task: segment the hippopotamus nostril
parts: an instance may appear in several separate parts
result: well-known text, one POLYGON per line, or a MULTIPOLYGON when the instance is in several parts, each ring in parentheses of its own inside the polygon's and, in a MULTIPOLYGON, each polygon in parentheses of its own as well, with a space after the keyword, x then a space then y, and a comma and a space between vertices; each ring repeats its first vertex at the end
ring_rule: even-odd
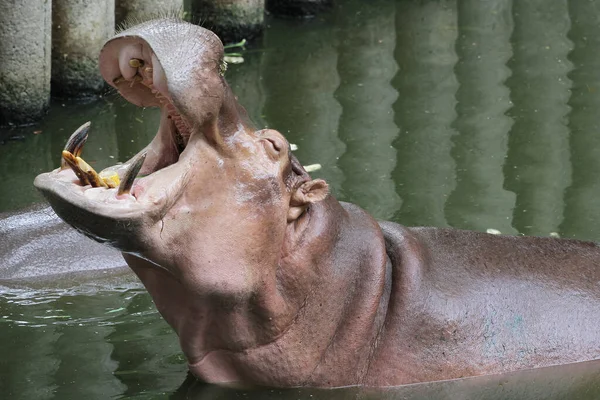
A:
POLYGON ((266 129, 255 132, 257 135, 261 137, 261 140, 264 140, 266 145, 268 146, 267 150, 274 156, 278 158, 283 152, 284 154, 286 149, 288 154, 290 151, 290 146, 286 139, 279 133, 271 129, 266 129))
POLYGON ((271 138, 267 138, 267 139, 272 145, 275 151, 279 153, 281 150, 281 146, 275 140, 271 138))

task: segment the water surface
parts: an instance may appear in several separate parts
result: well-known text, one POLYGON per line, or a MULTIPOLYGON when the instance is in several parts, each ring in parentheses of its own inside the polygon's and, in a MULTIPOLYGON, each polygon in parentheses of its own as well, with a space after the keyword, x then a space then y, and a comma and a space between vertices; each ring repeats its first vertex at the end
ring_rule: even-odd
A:
MULTIPOLYGON (((304 164, 320 163, 323 167, 312 176, 327 179, 336 198, 359 204, 377 217, 409 225, 449 226, 482 231, 492 228, 508 234, 551 235, 600 241, 600 20, 600 6, 593 1, 429 0, 418 1, 348 0, 321 17, 302 21, 269 19, 266 34, 246 51, 244 64, 230 66, 226 77, 255 122, 280 130, 298 147, 297 155, 304 164)), ((87 284, 67 288, 0 287, 0 392, 10 399, 137 398, 194 398, 316 398, 348 397, 435 398, 429 388, 379 393, 300 391, 225 392, 215 387, 184 384, 186 368, 176 338, 160 317, 142 287, 134 281, 87 284)), ((100 100, 88 103, 55 100, 46 118, 34 127, 0 130, 0 211, 15 210, 41 200, 31 183, 37 174, 56 167, 67 136, 82 123, 91 119, 93 128, 83 156, 97 169, 128 159, 153 138, 159 117, 155 109, 137 109, 109 91, 100 100)), ((525 374, 507 379, 499 398, 519 398, 519 390, 540 390, 548 385, 525 374)), ((578 398, 598 398, 598 374, 573 389, 578 398)), ((481 398, 470 384, 445 384, 434 393, 462 393, 465 398, 481 398)), ((554 371, 557 376, 583 376, 598 365, 554 371)), ((480 388, 498 388, 499 382, 477 381, 480 388)))

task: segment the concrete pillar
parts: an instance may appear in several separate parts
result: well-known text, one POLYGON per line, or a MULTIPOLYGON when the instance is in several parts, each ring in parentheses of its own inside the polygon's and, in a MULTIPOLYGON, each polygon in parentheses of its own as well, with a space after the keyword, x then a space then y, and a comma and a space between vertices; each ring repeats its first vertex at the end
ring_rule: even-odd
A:
POLYGON ((98 0, 93 2, 85 0, 54 0, 52 8, 53 12, 52 47, 52 86, 53 94, 72 97, 87 96, 98 93, 104 89, 104 82, 98 70, 98 55, 105 41, 114 35, 114 0, 98 0))
POLYGON ((303 17, 316 15, 319 12, 331 8, 334 2, 333 0, 266 0, 266 6, 268 11, 276 15, 299 16, 303 16, 303 17))
POLYGON ((262 32, 264 19, 264 0, 192 0, 191 6, 194 20, 199 22, 202 26, 215 32, 221 39, 225 43, 229 43, 236 42, 242 39, 249 39, 257 35, 262 32))
POLYGON ((0 125, 30 123, 41 117, 49 105, 50 93, 51 0, 0 0, 0 125))
POLYGON ((517 233, 511 224, 516 195, 505 189, 503 169, 508 148, 508 134, 512 125, 512 119, 504 115, 511 106, 508 87, 504 84, 511 71, 505 65, 512 55, 512 47, 510 41, 513 25, 511 10, 512 0, 499 0, 491 2, 475 0, 465 0, 458 3, 458 35, 456 50, 459 58, 455 71, 459 85, 456 96, 457 102, 456 110, 458 115, 452 126, 459 132, 453 139, 454 147, 452 154, 456 163, 457 187, 450 195, 446 207, 446 216, 450 225, 458 228, 482 231, 492 228, 506 234, 517 233))
POLYGON ((115 0, 115 20, 118 27, 127 22, 135 23, 145 21, 157 17, 169 15, 179 15, 183 12, 184 0, 115 0))
POLYGON ((398 128, 394 122, 394 115, 392 107, 398 96, 397 92, 390 82, 399 71, 394 56, 396 42, 395 31, 395 4, 386 0, 376 0, 367 8, 359 1, 348 1, 344 3, 345 10, 335 17, 341 18, 338 25, 345 27, 338 35, 338 59, 337 68, 340 84, 335 93, 336 98, 343 107, 339 122, 339 137, 346 146, 346 150, 340 158, 339 165, 344 172, 346 178, 342 186, 345 199, 361 206, 378 219, 391 219, 400 207, 401 200, 396 191, 391 172, 396 168, 397 152, 391 145, 398 134, 398 128), (359 16, 356 11, 363 9, 359 16))
POLYGON ((569 59, 573 44, 569 38, 571 34, 571 23, 568 10, 569 0, 558 0, 548 3, 543 0, 513 1, 514 32, 512 36, 513 54, 508 66, 513 71, 506 83, 510 90, 513 106, 506 114, 515 120, 509 138, 509 148, 505 171, 506 178, 505 187, 516 194, 516 204, 513 217, 513 226, 522 234, 545 236, 557 231, 563 219, 564 194, 571 181, 571 156, 569 150, 569 131, 566 118, 570 111, 569 102, 572 84, 570 76, 573 66, 569 59))
POLYGON ((402 207, 393 219, 405 225, 447 226, 445 207, 447 198, 456 186, 455 162, 451 154, 453 143, 452 139, 456 132, 452 125, 456 118, 456 97, 458 82, 455 73, 457 58, 456 50, 457 30, 457 4, 454 0, 427 1, 396 1, 396 59, 400 67, 392 82, 398 90, 398 100, 394 103, 395 121, 401 131, 393 144, 398 152, 397 166, 393 174, 396 190, 403 200, 402 207))

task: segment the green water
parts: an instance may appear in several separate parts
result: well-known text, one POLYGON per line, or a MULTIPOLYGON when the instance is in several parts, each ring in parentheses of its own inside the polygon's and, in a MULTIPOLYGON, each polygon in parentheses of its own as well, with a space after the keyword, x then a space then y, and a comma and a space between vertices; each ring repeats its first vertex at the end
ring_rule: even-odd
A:
MULTIPOLYGON (((357 203, 377 217, 411 225, 449 226, 482 231, 492 228, 504 233, 600 239, 600 4, 587 0, 408 1, 350 0, 340 2, 334 11, 313 19, 298 21, 269 19, 266 34, 246 51, 244 64, 230 66, 226 78, 257 125, 278 129, 298 146, 297 155, 304 165, 320 163, 323 168, 312 175, 326 179, 338 199, 357 203)), ((13 399, 122 398, 184 398, 190 389, 183 384, 186 369, 176 338, 156 312, 148 295, 137 283, 112 284, 69 288, 0 289, 0 397, 13 399)), ((46 118, 35 126, 0 131, 0 211, 15 210, 42 200, 31 185, 36 174, 58 167, 60 153, 70 132, 89 119, 94 126, 83 156, 97 169, 128 159, 154 136, 159 117, 155 109, 137 109, 109 91, 101 100, 86 104, 55 101, 46 118)), ((204 386, 193 398, 316 398, 332 398, 333 393, 299 391, 227 392, 204 386)), ((580 398, 597 398, 600 388, 591 383, 579 393, 580 398)), ((339 398, 358 396, 355 392, 335 392, 339 398)), ((404 398, 401 391, 377 396, 404 398)), ((465 398, 477 398, 465 387, 465 398)))

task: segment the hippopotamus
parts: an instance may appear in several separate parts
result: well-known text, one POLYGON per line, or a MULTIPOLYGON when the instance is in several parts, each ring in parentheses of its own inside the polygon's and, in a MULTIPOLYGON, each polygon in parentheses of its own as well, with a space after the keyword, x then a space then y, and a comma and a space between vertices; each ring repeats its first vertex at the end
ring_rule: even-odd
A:
POLYGON ((141 107, 160 107, 162 117, 155 138, 129 161, 96 174, 79 158, 89 126, 85 125, 67 141, 62 168, 38 176, 34 183, 60 217, 83 234, 117 249, 151 295, 159 312, 176 333, 192 374, 208 383, 286 387, 387 386, 499 373, 595 359, 600 356, 600 250, 595 243, 553 238, 505 236, 451 229, 421 227, 409 228, 393 222, 377 221, 359 206, 336 200, 324 179, 312 179, 291 151, 289 141, 275 129, 256 129, 224 79, 224 47, 217 36, 205 29, 173 18, 148 21, 124 30, 106 43, 99 57, 100 73, 125 99, 141 107), (101 181, 115 175, 119 185, 101 181))

